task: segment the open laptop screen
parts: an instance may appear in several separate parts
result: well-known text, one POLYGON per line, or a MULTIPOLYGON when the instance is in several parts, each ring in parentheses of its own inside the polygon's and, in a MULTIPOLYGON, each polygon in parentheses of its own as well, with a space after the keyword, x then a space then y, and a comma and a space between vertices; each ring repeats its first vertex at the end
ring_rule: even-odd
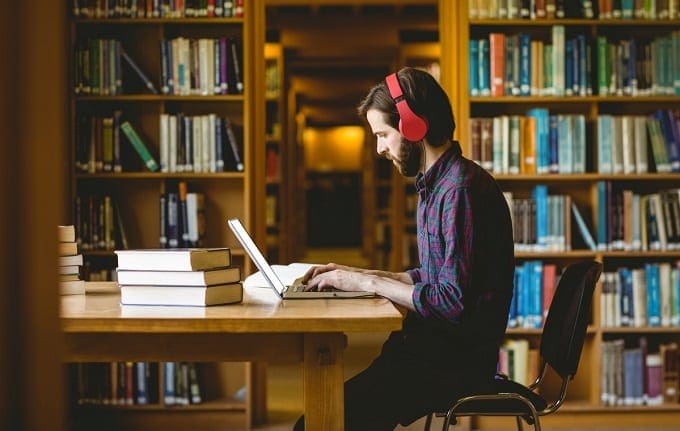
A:
POLYGON ((285 287, 256 245, 242 224, 239 219, 228 219, 228 225, 249 256, 253 261, 258 269, 263 275, 273 289, 277 292, 279 296, 282 296, 285 289, 285 287))

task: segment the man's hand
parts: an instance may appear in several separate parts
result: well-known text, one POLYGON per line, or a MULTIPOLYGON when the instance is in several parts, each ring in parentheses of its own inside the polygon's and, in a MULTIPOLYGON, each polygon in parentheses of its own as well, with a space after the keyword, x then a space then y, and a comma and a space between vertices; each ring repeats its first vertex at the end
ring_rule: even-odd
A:
POLYGON ((365 274, 349 269, 342 268, 330 269, 328 264, 322 267, 317 267, 325 270, 317 272, 312 272, 313 276, 307 282, 305 286, 305 290, 310 291, 326 291, 336 289, 346 291, 355 291, 375 293, 373 281, 375 277, 370 275, 365 274))
POLYGON ((302 280, 303 284, 307 284, 310 280, 319 275, 330 271, 337 270, 341 270, 358 272, 362 272, 362 270, 358 268, 354 268, 347 266, 334 263, 329 263, 325 265, 315 266, 309 269, 304 275, 302 280))

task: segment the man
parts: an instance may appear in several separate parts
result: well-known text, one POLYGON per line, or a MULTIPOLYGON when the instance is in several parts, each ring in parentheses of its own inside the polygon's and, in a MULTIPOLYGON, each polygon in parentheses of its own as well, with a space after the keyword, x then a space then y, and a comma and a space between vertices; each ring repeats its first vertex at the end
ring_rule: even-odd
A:
MULTIPOLYGON (((403 176, 416 176, 416 189, 419 195, 417 215, 417 232, 420 266, 401 273, 354 268, 332 263, 312 268, 305 276, 306 289, 336 289, 374 292, 408 309, 401 331, 393 332, 383 346, 381 353, 370 366, 345 384, 345 430, 391 430, 399 424, 407 424, 433 411, 446 408, 456 399, 492 378, 496 370, 498 348, 504 335, 513 288, 514 259, 511 220, 507 205, 501 191, 491 176, 478 165, 462 156, 458 142, 452 140, 455 124, 449 99, 438 83, 427 73, 416 69, 404 68, 373 87, 358 107, 359 114, 366 118, 377 140, 377 152, 391 161, 403 176)), ((296 425, 296 430, 303 429, 302 417, 296 425)))

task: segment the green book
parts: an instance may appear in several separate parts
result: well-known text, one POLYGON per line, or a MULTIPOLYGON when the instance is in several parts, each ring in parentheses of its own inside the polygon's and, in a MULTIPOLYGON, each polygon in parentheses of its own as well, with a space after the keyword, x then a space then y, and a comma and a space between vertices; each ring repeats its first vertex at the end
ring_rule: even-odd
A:
POLYGON ((600 35, 597 39, 597 64, 598 94, 602 96, 608 95, 609 74, 608 71, 609 62, 608 55, 608 44, 606 38, 600 35))
POLYGON ((120 127, 149 170, 153 172, 157 171, 159 168, 158 164, 149 152, 146 146, 128 121, 124 121, 120 127))

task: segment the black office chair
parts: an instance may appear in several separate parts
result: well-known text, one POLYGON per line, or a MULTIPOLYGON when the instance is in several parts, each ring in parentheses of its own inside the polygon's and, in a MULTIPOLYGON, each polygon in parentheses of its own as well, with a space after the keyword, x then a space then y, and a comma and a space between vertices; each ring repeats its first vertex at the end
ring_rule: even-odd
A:
MULTIPOLYGON (((564 402, 568 383, 575 375, 584 343, 594 289, 602 270, 602 264, 593 260, 569 265, 565 270, 556 289, 546 320, 540 342, 541 369, 537 379, 527 387, 498 374, 493 381, 482 385, 476 391, 461 398, 446 412, 434 413, 439 417, 445 417, 442 430, 447 431, 449 426, 456 423, 457 417, 464 416, 515 416, 518 430, 523 431, 522 419, 539 431, 541 430, 539 417, 557 411, 564 402), (560 394, 549 403, 534 390, 539 389, 549 365, 562 379, 560 394)), ((432 413, 426 419, 425 430, 429 431, 432 420, 432 413)))

